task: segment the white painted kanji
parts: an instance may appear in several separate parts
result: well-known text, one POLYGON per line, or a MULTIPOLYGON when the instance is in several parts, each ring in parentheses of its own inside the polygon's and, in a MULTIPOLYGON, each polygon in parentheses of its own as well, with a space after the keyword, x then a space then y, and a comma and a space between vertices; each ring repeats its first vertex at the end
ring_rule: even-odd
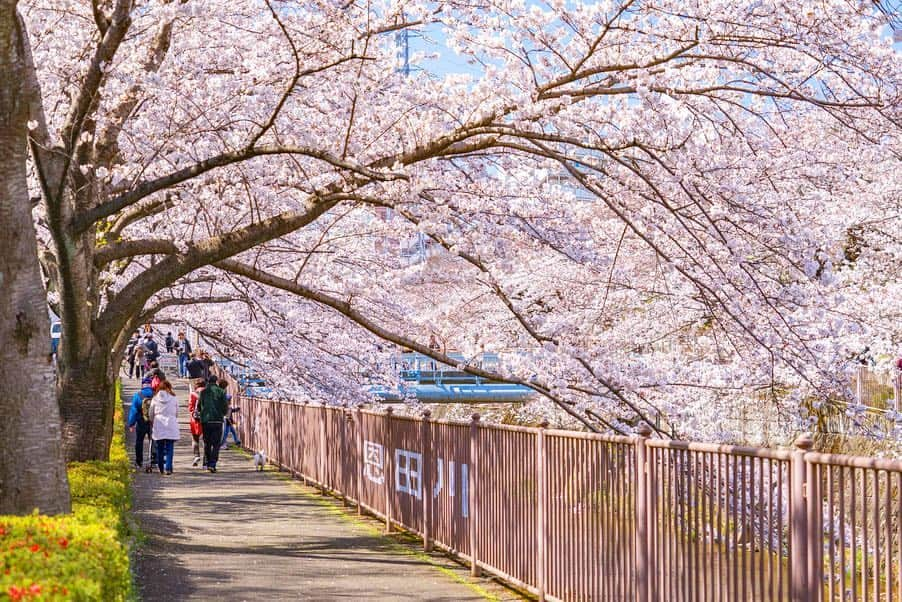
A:
POLYGON ((422 498, 422 455, 421 453, 400 449, 395 449, 395 480, 396 490, 402 493, 406 493, 418 498, 422 498))
POLYGON ((369 480, 377 484, 384 484, 384 448, 381 444, 367 440, 364 440, 364 476, 369 480))
MULTIPOLYGON (((460 498, 461 517, 468 518, 469 507, 468 492, 468 463, 459 464, 461 476, 461 494, 460 498)), ((444 460, 438 457, 436 467, 436 478, 433 490, 433 497, 437 498, 444 486, 444 460)), ((454 461, 449 461, 448 480, 448 496, 453 500, 456 491, 455 482, 456 473, 454 461)))

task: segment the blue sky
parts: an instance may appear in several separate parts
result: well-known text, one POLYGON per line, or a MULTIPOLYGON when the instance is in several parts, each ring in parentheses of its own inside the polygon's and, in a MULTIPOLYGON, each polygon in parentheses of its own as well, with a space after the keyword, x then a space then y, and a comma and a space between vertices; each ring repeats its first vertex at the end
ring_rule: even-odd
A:
POLYGON ((440 25, 431 25, 409 35, 409 45, 411 55, 420 52, 431 54, 438 53, 439 57, 435 59, 429 59, 421 63, 422 68, 435 75, 442 76, 453 73, 466 73, 477 77, 481 71, 480 65, 468 63, 468 57, 460 56, 447 47, 445 35, 440 25))
MULTIPOLYGON (((410 34, 409 39, 409 46, 411 55, 421 51, 429 54, 438 53, 440 57, 422 62, 420 66, 433 75, 442 76, 453 73, 465 73, 478 77, 481 73, 481 67, 477 64, 471 64, 468 57, 460 56, 446 46, 446 38, 440 25, 431 25, 410 34)), ((894 15, 893 22, 894 26, 902 28, 902 0, 884 0, 883 7, 894 15)), ((902 29, 895 32, 896 41, 893 47, 898 51, 902 51, 902 29)), ((887 38, 894 39, 894 30, 888 25, 883 33, 887 38)), ((541 4, 534 0, 529 3, 541 4)))

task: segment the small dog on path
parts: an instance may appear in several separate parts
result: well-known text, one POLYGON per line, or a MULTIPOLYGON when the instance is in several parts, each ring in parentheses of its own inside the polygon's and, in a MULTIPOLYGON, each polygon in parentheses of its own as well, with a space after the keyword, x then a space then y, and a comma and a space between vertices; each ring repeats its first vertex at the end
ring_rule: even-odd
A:
POLYGON ((261 451, 256 452, 253 457, 254 465, 257 471, 263 471, 266 463, 266 455, 264 450, 259 450, 261 451))

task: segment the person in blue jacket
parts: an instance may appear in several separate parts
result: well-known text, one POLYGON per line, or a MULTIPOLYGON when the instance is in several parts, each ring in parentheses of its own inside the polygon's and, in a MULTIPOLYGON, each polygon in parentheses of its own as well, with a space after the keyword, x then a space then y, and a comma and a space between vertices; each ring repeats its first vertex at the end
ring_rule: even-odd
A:
MULTIPOLYGON (((145 438, 150 438, 152 433, 152 425, 147 419, 144 413, 144 402, 152 399, 154 392, 149 378, 142 379, 142 389, 135 393, 132 398, 127 424, 130 430, 136 433, 134 452, 135 462, 136 467, 139 471, 143 465, 143 458, 144 442, 145 438)), ((149 467, 153 467, 154 459, 153 447, 151 444, 151 455, 149 467)))
POLYGON ((145 358, 148 363, 159 359, 160 355, 158 346, 152 335, 149 332, 145 337, 144 348, 145 346, 145 358))

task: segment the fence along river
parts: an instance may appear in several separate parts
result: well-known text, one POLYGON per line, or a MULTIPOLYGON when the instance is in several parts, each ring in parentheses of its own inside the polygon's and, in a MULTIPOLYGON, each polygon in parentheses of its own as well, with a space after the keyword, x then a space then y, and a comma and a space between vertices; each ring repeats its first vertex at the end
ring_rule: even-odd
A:
POLYGON ((518 427, 483 425, 476 417, 468 424, 409 418, 380 413, 257 398, 243 398, 241 440, 252 450, 264 449, 272 462, 383 519, 388 529, 399 526, 422 536, 426 549, 434 545, 450 551, 471 565, 473 572, 488 571, 547 600, 639 601, 778 600, 829 602, 902 600, 902 462, 810 452, 810 439, 802 438, 792 450, 729 446, 518 427))

